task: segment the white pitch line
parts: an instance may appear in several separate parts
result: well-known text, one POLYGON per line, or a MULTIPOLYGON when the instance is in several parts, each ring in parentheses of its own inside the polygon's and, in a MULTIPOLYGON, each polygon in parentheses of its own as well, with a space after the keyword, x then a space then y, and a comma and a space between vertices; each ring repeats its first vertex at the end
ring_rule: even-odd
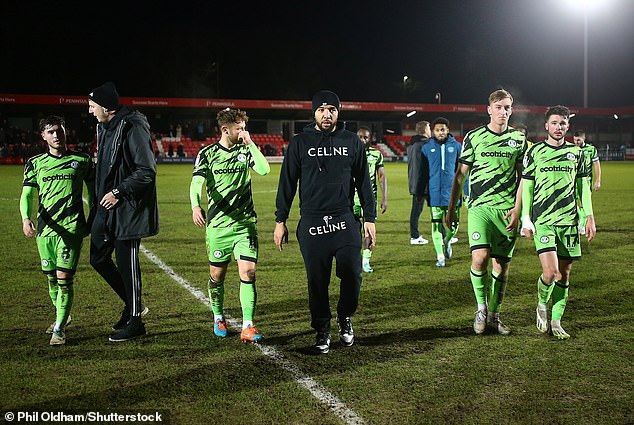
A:
MULTIPOLYGON (((327 406, 333 413, 347 424, 352 425, 365 425, 364 420, 356 413, 339 400, 335 395, 331 393, 312 378, 301 371, 301 369, 273 347, 265 344, 257 343, 255 345, 261 352, 272 360, 277 365, 291 374, 298 384, 305 388, 319 401, 327 406)), ((174 280, 192 294, 195 298, 204 303, 207 307, 211 309, 208 297, 202 291, 191 285, 188 281, 178 274, 169 266, 143 245, 140 245, 140 249, 149 259, 174 280)), ((227 315, 224 316, 229 326, 235 330, 240 330, 241 326, 239 322, 227 315)))

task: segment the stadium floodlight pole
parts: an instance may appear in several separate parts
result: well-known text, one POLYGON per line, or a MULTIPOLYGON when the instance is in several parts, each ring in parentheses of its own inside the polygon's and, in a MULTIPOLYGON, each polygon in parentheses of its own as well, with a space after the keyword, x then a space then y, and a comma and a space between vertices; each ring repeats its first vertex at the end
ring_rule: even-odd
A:
POLYGON ((584 24, 584 49, 583 82, 583 107, 588 108, 588 35, 589 17, 591 12, 596 11, 602 4, 607 2, 604 0, 569 0, 569 3, 574 7, 581 10, 583 14, 584 24))
POLYGON ((586 108, 588 107, 588 4, 589 3, 585 2, 584 6, 584 88, 583 107, 586 108))

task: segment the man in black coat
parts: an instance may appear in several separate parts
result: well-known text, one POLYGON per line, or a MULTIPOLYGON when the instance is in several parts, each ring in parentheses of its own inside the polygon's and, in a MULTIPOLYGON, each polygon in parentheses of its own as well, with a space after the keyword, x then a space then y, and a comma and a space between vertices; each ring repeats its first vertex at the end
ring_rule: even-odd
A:
POLYGON ((151 139, 149 123, 144 115, 119 104, 119 96, 113 83, 108 82, 94 89, 89 95, 89 112, 97 118, 97 154, 95 192, 96 197, 95 210, 90 213, 92 218, 90 260, 91 264, 124 302, 124 308, 119 321, 112 326, 117 332, 109 338, 114 342, 123 341, 147 334, 141 317, 148 312, 141 299, 142 281, 138 254, 141 238, 156 235, 159 230, 159 220, 156 190, 156 164, 151 139), (114 251, 117 264, 111 260, 114 251))

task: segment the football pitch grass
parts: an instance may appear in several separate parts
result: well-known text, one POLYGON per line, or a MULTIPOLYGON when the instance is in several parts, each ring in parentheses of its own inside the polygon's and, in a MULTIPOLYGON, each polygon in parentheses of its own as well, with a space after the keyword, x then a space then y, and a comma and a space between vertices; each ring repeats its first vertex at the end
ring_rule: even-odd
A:
MULTIPOLYGON (((265 336, 262 348, 241 343, 235 326, 225 340, 213 337, 211 309, 198 298, 205 297, 208 272, 203 230, 192 225, 188 194, 192 165, 160 164, 157 171, 161 230, 158 236, 141 241, 153 258, 142 255, 144 301, 151 311, 145 318, 148 336, 124 343, 109 343, 108 338, 122 306, 112 291, 89 265, 86 238, 75 282, 76 292, 66 347, 50 348, 44 331, 54 318, 45 278, 41 275, 35 241, 22 236, 19 212, 22 166, 0 166, 0 195, 2 271, 0 330, 0 413, 38 412, 146 414, 160 412, 164 423, 183 424, 415 424, 419 423, 608 424, 634 423, 634 189, 634 163, 603 163, 603 188, 593 196, 598 234, 590 244, 583 238, 583 259, 573 265, 569 301, 562 323, 572 339, 563 342, 539 333, 535 327, 536 281, 541 269, 532 242, 523 238, 517 243, 501 317, 514 331, 510 336, 474 335, 472 326, 475 303, 469 279, 470 256, 466 236, 466 208, 452 258, 445 268, 436 268, 433 245, 410 246, 408 229, 411 198, 407 189, 407 166, 403 163, 386 163, 389 191, 388 212, 377 219, 377 243, 372 260, 374 274, 364 274, 359 309, 353 320, 356 338, 353 348, 339 345, 333 320, 333 343, 329 355, 314 356, 307 349, 315 342, 308 311, 305 271, 295 236, 298 198, 289 221, 290 242, 280 254, 272 241, 279 164, 274 164, 268 177, 253 175, 253 190, 259 221, 258 301, 254 323, 265 336)), ((239 286, 236 265, 231 263, 226 280, 225 312, 240 324, 239 286)), ((423 235, 430 240, 429 208, 425 206, 420 224, 423 235)), ((331 284, 331 306, 334 315, 339 286, 333 273, 331 284)))

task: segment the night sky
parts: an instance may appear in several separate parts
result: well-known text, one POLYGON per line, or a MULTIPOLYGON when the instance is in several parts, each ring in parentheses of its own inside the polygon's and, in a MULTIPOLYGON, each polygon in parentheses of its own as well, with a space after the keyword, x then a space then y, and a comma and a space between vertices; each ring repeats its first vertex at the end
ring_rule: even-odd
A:
MULTIPOLYGON (((108 80, 115 81, 121 96, 308 100, 315 91, 326 88, 336 91, 342 100, 359 101, 436 103, 435 94, 440 91, 442 103, 483 104, 491 90, 503 86, 515 95, 515 104, 583 106, 583 12, 573 6, 582 0, 423 0, 412 2, 385 1, 367 2, 255 2, 181 1, 158 7, 155 2, 84 2, 71 7, 60 2, 2 2, 0 24, 0 93, 86 95, 90 90, 108 80), (403 75, 410 77, 404 86, 403 75)), ((603 7, 589 14, 589 107, 634 106, 634 0, 605 0, 603 7)))

